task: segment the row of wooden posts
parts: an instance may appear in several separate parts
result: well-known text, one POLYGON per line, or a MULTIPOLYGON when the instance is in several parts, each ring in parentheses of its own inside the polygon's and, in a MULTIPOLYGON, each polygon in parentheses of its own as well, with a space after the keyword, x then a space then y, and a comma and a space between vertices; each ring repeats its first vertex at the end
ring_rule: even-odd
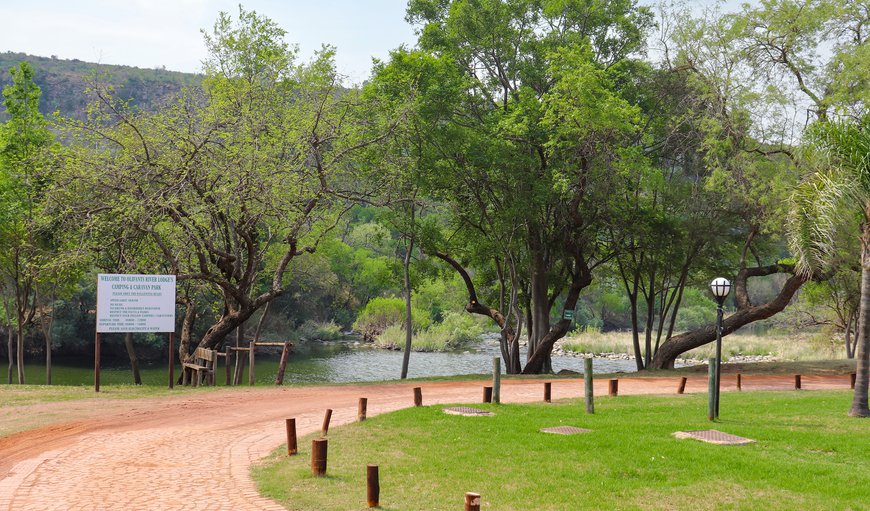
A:
MULTIPOLYGON (((327 467, 328 441, 327 437, 333 410, 327 409, 321 426, 321 437, 312 440, 311 459, 311 469, 314 476, 320 477, 326 475, 327 467)), ((378 507, 380 490, 378 465, 368 464, 366 470, 367 504, 369 508, 378 507)), ((500 359, 493 358, 493 386, 483 386, 482 402, 487 403, 500 403, 500 359)), ((586 358, 584 367, 585 401, 587 413, 594 413, 592 358, 586 358)), ((288 457, 298 454, 298 450, 295 418, 290 418, 285 421, 288 457)), ((465 511, 479 511, 481 498, 480 493, 466 492, 465 497, 465 511)), ((368 399, 364 397, 359 398, 357 419, 361 422, 366 420, 368 399)), ((413 401, 415 408, 423 405, 422 387, 413 387, 413 401)), ((618 396, 618 379, 610 379, 608 383, 608 395, 614 397, 618 396)), ((544 402, 552 402, 552 382, 544 382, 544 402)), ((687 381, 687 377, 681 377, 677 389, 678 394, 684 394, 687 381)), ((794 377, 794 390, 801 390, 801 375, 797 374, 794 377)), ((742 375, 737 372, 737 388, 742 391, 742 375)), ((856 373, 850 373, 851 389, 855 388, 856 373)))

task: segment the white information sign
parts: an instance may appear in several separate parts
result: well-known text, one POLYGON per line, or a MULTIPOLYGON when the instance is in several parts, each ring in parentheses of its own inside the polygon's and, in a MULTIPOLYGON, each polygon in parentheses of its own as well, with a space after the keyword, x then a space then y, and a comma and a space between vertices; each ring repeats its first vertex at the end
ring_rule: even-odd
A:
POLYGON ((175 332, 176 275, 144 275, 98 274, 97 289, 97 333, 121 332, 175 332))

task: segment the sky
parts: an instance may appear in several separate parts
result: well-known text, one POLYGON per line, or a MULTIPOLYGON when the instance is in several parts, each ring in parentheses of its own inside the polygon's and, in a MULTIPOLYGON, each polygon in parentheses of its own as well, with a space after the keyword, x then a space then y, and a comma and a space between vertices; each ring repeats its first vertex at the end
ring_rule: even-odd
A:
MULTIPOLYGON (((221 10, 237 16, 239 0, 0 0, 0 19, 4 20, 0 35, 0 52, 13 51, 48 57, 54 55, 59 58, 150 68, 165 66, 169 71, 200 72, 205 50, 200 29, 210 29, 221 10)), ((359 83, 369 75, 372 57, 387 59, 389 52, 402 44, 413 45, 416 38, 412 27, 404 21, 406 0, 246 0, 241 2, 246 10, 253 10, 270 18, 287 31, 286 42, 298 44, 301 58, 307 61, 322 44, 331 44, 337 48, 336 62, 339 72, 347 76, 350 83, 359 83)))
MULTIPOLYGON (((210 29, 221 10, 237 16, 239 0, 0 0, 0 19, 4 20, 0 33, 0 52, 11 51, 46 57, 55 56, 62 59, 76 59, 104 64, 115 64, 189 72, 199 72, 206 53, 200 29, 210 29)), ((372 57, 387 59, 389 51, 405 44, 412 47, 416 39, 413 28, 404 19, 406 0, 243 0, 244 8, 267 16, 287 31, 286 42, 298 44, 302 60, 307 60, 323 43, 337 47, 336 65, 349 84, 358 84, 370 75, 372 57)), ((688 5, 701 9, 719 0, 686 0, 688 5)), ((723 0, 726 6, 734 7, 741 0, 723 0)), ((642 4, 654 5, 658 0, 640 0, 642 4)))

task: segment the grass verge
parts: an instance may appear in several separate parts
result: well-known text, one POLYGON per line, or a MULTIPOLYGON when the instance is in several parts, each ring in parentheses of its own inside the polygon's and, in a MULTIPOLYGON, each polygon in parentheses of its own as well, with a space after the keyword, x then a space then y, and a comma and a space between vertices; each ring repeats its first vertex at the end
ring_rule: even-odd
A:
POLYGON ((492 417, 464 417, 443 414, 441 406, 408 409, 330 430, 328 477, 315 479, 309 472, 311 437, 300 441, 300 455, 288 459, 282 448, 252 470, 260 491, 293 510, 334 510, 365 509, 365 465, 371 463, 380 465, 382 510, 461 510, 464 491, 475 491, 482 495, 482 509, 501 510, 761 510, 865 510, 870 498, 870 444, 867 440, 868 421, 846 417, 851 392, 725 393, 722 397, 722 422, 712 425, 706 419, 705 395, 670 397, 630 396, 598 399, 595 415, 585 415, 581 401, 564 401, 551 405, 476 405, 497 413, 492 417), (737 447, 718 446, 672 438, 674 431, 712 428, 757 440, 755 444, 737 447), (589 428, 594 432, 573 436, 539 434, 541 428, 561 425, 589 428))

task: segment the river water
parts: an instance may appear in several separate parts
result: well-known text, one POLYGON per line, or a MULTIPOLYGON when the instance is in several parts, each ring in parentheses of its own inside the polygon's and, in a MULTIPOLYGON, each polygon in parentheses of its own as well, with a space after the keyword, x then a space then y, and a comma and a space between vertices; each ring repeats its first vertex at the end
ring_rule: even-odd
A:
MULTIPOLYGON (((352 340, 326 342, 309 342, 298 345, 287 366, 286 381, 298 383, 342 383, 380 381, 399 379, 402 362, 402 352, 371 348, 352 340)), ((479 374, 491 374, 493 357, 500 356, 498 345, 491 342, 483 342, 471 349, 458 353, 433 353, 411 352, 408 376, 412 378, 421 377, 479 374)), ((593 373, 636 372, 635 361, 623 360, 593 359, 593 373)), ((555 372, 566 369, 582 373, 584 369, 584 360, 580 357, 553 356, 553 368, 555 372)), ((260 376, 259 361, 256 370, 258 382, 269 376, 275 378, 271 369, 271 361, 262 370, 266 373, 260 376)), ((525 361, 525 353, 521 359, 525 361)))
MULTIPOLYGON (((374 348, 354 337, 335 341, 310 341, 298 343, 290 356, 285 374, 285 383, 348 383, 399 380, 403 356, 401 352, 374 348)), ((498 342, 489 338, 459 353, 410 353, 409 378, 466 375, 491 375, 493 357, 500 356, 498 342)), ((74 363, 55 361, 53 383, 60 385, 92 385, 94 380, 92 362, 81 360, 74 363)), ((266 348, 258 348, 255 364, 255 380, 258 385, 274 385, 278 367, 279 351, 266 348)), ((102 367, 101 382, 106 385, 133 383, 129 364, 112 365, 106 362, 102 367)), ((636 371, 635 362, 630 360, 593 359, 593 371, 598 374, 636 371)), ((147 385, 166 385, 169 367, 159 364, 142 364, 142 381, 147 385)), ((583 357, 553 356, 553 368, 555 372, 566 369, 581 373, 585 370, 583 357)), ((28 384, 41 384, 45 382, 44 366, 41 360, 28 360, 25 365, 28 384)), ((225 382, 225 362, 220 358, 216 376, 219 386, 225 382)), ((246 367, 241 381, 248 383, 248 376, 246 367)), ((176 375, 180 375, 180 366, 176 363, 176 375)), ((524 352, 520 360, 526 360, 524 352)))

